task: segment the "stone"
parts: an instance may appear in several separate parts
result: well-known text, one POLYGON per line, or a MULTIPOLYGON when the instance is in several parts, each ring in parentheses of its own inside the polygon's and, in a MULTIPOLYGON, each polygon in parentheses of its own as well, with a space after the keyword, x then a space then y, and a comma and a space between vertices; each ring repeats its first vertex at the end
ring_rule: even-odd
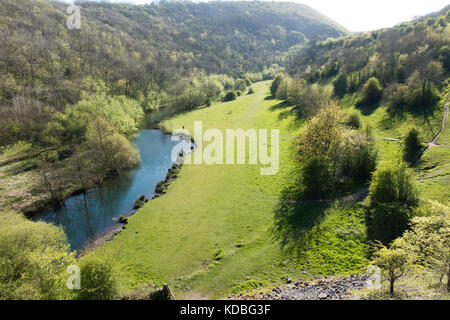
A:
POLYGON ((319 296, 319 299, 325 299, 329 296, 325 293, 320 293, 322 294, 319 294, 318 298, 319 296))

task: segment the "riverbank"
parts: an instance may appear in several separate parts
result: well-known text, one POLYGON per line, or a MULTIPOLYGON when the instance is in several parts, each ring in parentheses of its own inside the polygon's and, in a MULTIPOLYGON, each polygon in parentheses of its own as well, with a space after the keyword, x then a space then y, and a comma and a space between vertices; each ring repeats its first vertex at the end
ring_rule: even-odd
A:
POLYGON ((220 103, 177 116, 163 123, 168 129, 184 128, 193 133, 193 121, 202 120, 204 130, 214 128, 223 132, 227 129, 280 129, 280 170, 276 176, 260 176, 260 165, 197 165, 185 164, 175 180, 167 188, 165 195, 148 203, 135 215, 129 218, 126 229, 95 253, 118 253, 115 259, 124 288, 132 289, 139 284, 152 282, 156 285, 169 284, 178 298, 218 298, 238 288, 246 288, 247 278, 268 285, 281 283, 286 276, 296 281, 308 279, 313 274, 348 273, 358 270, 367 263, 365 253, 363 217, 358 209, 336 209, 327 204, 311 204, 305 207, 304 219, 300 221, 274 220, 274 211, 281 193, 293 183, 297 164, 293 156, 295 151, 294 144, 304 125, 304 120, 296 118, 291 112, 291 107, 281 106, 280 102, 271 98, 268 93, 270 82, 254 83, 255 94, 242 96, 233 102, 220 103), (299 230, 297 238, 289 238, 291 228, 299 230), (309 244, 304 243, 309 236, 309 244))

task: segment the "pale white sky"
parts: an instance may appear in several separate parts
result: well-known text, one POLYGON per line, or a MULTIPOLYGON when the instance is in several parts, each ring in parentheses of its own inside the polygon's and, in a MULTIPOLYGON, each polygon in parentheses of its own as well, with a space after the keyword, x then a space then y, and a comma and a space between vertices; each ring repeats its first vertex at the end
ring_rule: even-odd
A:
MULTIPOLYGON (((292 2, 297 2, 307 4, 345 27, 351 31, 367 31, 387 27, 391 27, 399 23, 411 20, 413 17, 437 11, 450 4, 450 0, 289 0, 292 2)), ((153 2, 150 0, 116 0, 110 2, 129 2, 137 4, 143 4, 153 2)))

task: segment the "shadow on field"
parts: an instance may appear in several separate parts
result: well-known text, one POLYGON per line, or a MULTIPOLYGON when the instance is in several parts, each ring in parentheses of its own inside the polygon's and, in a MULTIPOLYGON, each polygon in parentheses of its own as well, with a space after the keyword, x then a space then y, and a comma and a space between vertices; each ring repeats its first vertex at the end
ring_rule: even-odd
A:
POLYGON ((312 200, 302 200, 302 194, 300 189, 295 185, 282 191, 279 202, 274 209, 274 226, 271 231, 273 239, 280 243, 281 247, 287 251, 298 252, 303 249, 308 242, 311 229, 321 223, 330 205, 330 201, 312 200))
POLYGON ((364 116, 370 116, 380 105, 377 101, 376 103, 366 104, 356 104, 356 108, 359 109, 364 116))

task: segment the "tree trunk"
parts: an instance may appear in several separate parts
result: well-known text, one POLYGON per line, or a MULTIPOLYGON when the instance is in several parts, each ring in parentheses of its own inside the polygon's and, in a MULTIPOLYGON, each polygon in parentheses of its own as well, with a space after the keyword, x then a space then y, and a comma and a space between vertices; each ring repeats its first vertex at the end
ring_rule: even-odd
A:
POLYGON ((394 295, 394 282, 395 282, 394 280, 390 280, 390 294, 392 298, 394 295))
POLYGON ((450 293, 450 267, 447 273, 447 289, 450 293))

